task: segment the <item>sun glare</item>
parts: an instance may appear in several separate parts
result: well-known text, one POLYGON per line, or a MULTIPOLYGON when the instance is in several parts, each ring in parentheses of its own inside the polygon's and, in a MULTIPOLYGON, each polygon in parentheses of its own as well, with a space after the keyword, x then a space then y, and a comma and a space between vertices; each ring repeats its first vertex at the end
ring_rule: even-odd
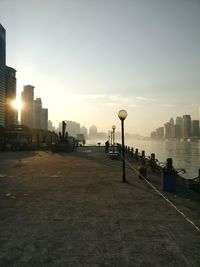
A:
POLYGON ((15 99, 12 103, 13 108, 18 109, 16 110, 21 110, 22 106, 21 99, 15 99))

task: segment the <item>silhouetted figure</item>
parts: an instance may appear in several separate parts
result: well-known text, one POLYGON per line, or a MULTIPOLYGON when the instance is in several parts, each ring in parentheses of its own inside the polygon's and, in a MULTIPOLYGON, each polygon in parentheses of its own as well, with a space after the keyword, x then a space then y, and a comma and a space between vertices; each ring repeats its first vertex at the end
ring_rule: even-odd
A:
POLYGON ((105 153, 108 153, 109 151, 109 143, 108 139, 105 143, 105 153))

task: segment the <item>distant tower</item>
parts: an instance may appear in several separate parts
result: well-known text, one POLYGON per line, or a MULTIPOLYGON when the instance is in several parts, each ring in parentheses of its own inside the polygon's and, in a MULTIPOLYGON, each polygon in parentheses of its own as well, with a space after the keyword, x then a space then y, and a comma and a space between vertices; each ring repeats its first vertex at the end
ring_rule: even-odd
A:
POLYGON ((11 125, 17 124, 18 121, 17 116, 17 111, 13 106, 13 102, 16 98, 16 70, 10 67, 6 66, 6 85, 5 96, 6 100, 5 109, 5 126, 7 127, 11 125))
POLYGON ((66 130, 70 136, 76 137, 78 133, 79 135, 80 131, 80 124, 74 121, 68 121, 67 119, 66 124, 67 122, 66 129, 66 130))
POLYGON ((55 131, 56 130, 54 126, 53 125, 52 121, 50 120, 48 120, 48 130, 51 131, 55 131))
POLYGON ((164 139, 164 127, 160 127, 156 129, 156 139, 160 139, 160 140, 164 139))
POLYGON ((174 125, 174 119, 172 118, 170 118, 169 123, 172 125, 174 125))
POLYGON ((2 25, 0 23, 0 126, 5 126, 5 77, 6 59, 6 32, 2 25))
POLYGON ((191 128, 192 130, 191 125, 191 116, 189 115, 183 115, 183 124, 184 138, 190 138, 191 136, 191 128))
POLYGON ((21 124, 25 125, 31 128, 33 128, 33 112, 34 94, 34 86, 30 85, 26 85, 25 87, 24 85, 24 91, 22 93, 21 97, 23 105, 23 108, 21 112, 21 124))
POLYGON ((172 129, 173 125, 169 122, 168 122, 164 124, 164 138, 167 139, 171 139, 172 137, 172 129))
POLYGON ((176 124, 178 125, 182 125, 183 123, 183 118, 181 117, 177 117, 176 120, 176 124))
POLYGON ((175 134, 176 138, 180 139, 183 138, 184 134, 183 125, 183 118, 181 117, 177 117, 176 119, 175 130, 175 134))
POLYGON ((195 137, 199 137, 199 120, 192 120, 192 136, 195 137))
POLYGON ((89 138, 94 139, 97 137, 97 127, 93 125, 93 127, 92 125, 89 129, 89 138))
POLYGON ((87 139, 88 135, 88 133, 87 128, 83 126, 83 127, 80 128, 80 133, 84 135, 85 139, 87 139))

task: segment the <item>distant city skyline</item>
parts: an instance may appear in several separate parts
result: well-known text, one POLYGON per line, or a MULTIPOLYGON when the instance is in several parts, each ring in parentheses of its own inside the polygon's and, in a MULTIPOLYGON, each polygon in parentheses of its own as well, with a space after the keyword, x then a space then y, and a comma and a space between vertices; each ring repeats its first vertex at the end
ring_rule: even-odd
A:
POLYGON ((176 117, 175 121, 173 117, 172 117, 166 122, 161 126, 156 129, 152 132, 151 133, 151 138, 154 139, 162 140, 167 139, 188 139, 192 138, 193 139, 198 140, 200 136, 200 128, 199 119, 197 120, 193 119, 190 114, 185 114, 182 116, 176 116, 176 117))
POLYGON ((125 122, 126 132, 137 133, 146 136, 170 117, 181 116, 181 114, 190 114, 195 120, 199 119, 200 86, 199 72, 200 68, 200 33, 200 2, 194 0, 188 1, 176 0, 172 1, 144 0, 115 0, 105 1, 57 0, 31 1, 20 0, 16 1, 6 0, 0 0, 0 22, 6 30, 6 64, 17 70, 17 95, 20 96, 24 85, 31 84, 35 87, 35 98, 41 97, 44 105, 49 108, 49 118, 55 126, 64 119, 77 121, 88 128, 92 125, 97 125, 101 132, 106 132, 115 124, 120 132, 120 122, 117 116, 118 110, 127 109, 128 116, 125 122))

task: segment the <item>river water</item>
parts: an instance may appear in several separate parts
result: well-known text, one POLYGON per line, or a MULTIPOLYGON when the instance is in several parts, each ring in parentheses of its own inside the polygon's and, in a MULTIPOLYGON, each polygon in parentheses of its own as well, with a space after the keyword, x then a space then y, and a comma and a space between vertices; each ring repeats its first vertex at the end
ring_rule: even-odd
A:
MULTIPOLYGON (((155 153, 157 159, 161 162, 166 162, 166 158, 173 158, 173 166, 176 168, 184 168, 186 171, 186 173, 181 175, 187 178, 194 178, 198 176, 198 171, 200 167, 200 141, 195 142, 179 141, 162 141, 142 140, 128 139, 124 142, 129 146, 134 148, 135 150, 137 147, 140 153, 144 149, 146 156, 150 156, 151 153, 155 153)), ((91 141, 86 144, 97 144, 97 142, 91 141)), ((115 141, 120 143, 119 139, 115 141)), ((102 140, 101 144, 104 145, 104 143, 102 140)))

